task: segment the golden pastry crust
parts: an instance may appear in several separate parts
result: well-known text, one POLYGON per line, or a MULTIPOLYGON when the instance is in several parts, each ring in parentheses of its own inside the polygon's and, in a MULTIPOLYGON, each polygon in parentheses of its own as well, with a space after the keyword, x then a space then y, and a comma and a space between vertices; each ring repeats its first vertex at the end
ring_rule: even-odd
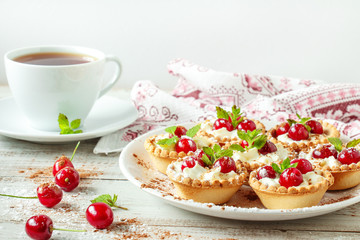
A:
MULTIPOLYGON (((214 139, 215 141, 222 145, 228 143, 228 142, 239 143, 239 138, 231 138, 227 136, 222 136, 224 137, 219 136, 215 136, 207 132, 203 130, 205 129, 200 129, 198 133, 200 135, 210 138, 214 139)), ((257 120, 252 119, 248 119, 251 120, 255 123, 256 127, 256 129, 261 129, 263 135, 264 133, 265 135, 266 129, 264 125, 264 124, 257 120)), ((202 123, 205 124, 211 123, 210 122, 210 120, 206 120, 202 123)), ((245 116, 243 119, 247 119, 245 116)))
POLYGON ((144 143, 144 146, 150 157, 155 168, 162 173, 166 174, 166 170, 168 165, 173 161, 179 158, 182 158, 188 155, 193 155, 193 152, 188 152, 187 155, 184 151, 179 153, 174 150, 171 151, 157 147, 156 142, 156 138, 159 136, 165 136, 163 135, 155 135, 146 139, 144 143))
POLYGON ((290 143, 283 142, 277 139, 276 132, 276 130, 282 125, 277 125, 269 130, 266 134, 267 134, 269 140, 276 144, 276 143, 280 143, 284 146, 288 146, 295 150, 295 151, 299 151, 305 148, 310 147, 314 147, 318 145, 319 144, 325 144, 330 142, 326 138, 333 137, 337 138, 341 135, 340 134, 336 127, 329 123, 319 120, 317 121, 320 122, 323 127, 323 134, 314 134, 309 140, 301 141, 297 142, 295 141, 289 144, 290 143))
POLYGON ((333 183, 334 179, 330 172, 318 170, 313 170, 318 174, 324 177, 321 182, 316 183, 315 185, 311 185, 298 187, 291 187, 287 188, 283 186, 276 187, 263 184, 257 179, 256 175, 256 171, 251 172, 249 179, 249 183, 252 188, 258 196, 265 207, 269 209, 291 209, 298 208, 309 207, 317 205, 325 193, 328 189, 333 183))
POLYGON ((334 184, 327 190, 342 190, 354 187, 360 184, 360 162, 356 163, 357 164, 353 163, 349 165, 345 164, 343 164, 339 166, 331 166, 331 167, 326 165, 322 166, 315 160, 314 164, 316 168, 320 169, 324 171, 328 171, 333 175, 334 179, 334 184))
MULTIPOLYGON (((191 199, 196 202, 206 203, 210 203, 219 204, 227 202, 240 188, 247 177, 248 173, 246 169, 240 162, 236 163, 237 168, 236 175, 234 178, 218 180, 219 179, 210 180, 192 179, 189 177, 185 177, 185 178, 177 173, 173 164, 169 165, 166 173, 175 186, 176 190, 178 196, 185 199, 191 199)), ((181 159, 178 161, 182 161, 181 159)))

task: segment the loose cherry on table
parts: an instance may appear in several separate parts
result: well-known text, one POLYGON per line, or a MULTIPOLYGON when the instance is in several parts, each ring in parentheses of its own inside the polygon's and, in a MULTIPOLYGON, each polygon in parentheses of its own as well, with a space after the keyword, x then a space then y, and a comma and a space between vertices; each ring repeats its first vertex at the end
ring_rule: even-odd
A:
POLYGON ((188 156, 184 158, 183 161, 181 168, 183 171, 186 168, 192 168, 196 166, 196 164, 197 162, 200 166, 205 167, 205 166, 204 162, 200 159, 194 156, 188 156))
POLYGON ((305 126, 299 123, 295 123, 297 124, 293 124, 289 129, 288 133, 288 137, 296 141, 305 140, 309 138, 309 133, 305 126))
POLYGON ((218 119, 216 119, 213 125, 215 130, 222 129, 220 128, 225 128, 229 131, 233 131, 233 126, 231 122, 226 119, 220 118, 218 119))
POLYGON ((279 136, 284 134, 288 132, 290 128, 290 126, 288 122, 285 122, 281 124, 280 125, 276 130, 276 136, 279 136))
POLYGON ((187 153, 191 151, 194 152, 196 151, 197 147, 196 148, 196 144, 192 139, 185 137, 183 137, 179 139, 175 146, 176 153, 177 152, 183 152, 187 153))
POLYGON ((317 148, 313 151, 312 156, 314 158, 318 158, 322 159, 331 157, 332 156, 337 159, 338 153, 334 147, 331 146, 333 145, 327 144, 327 145, 323 145, 317 148))
POLYGON ((256 129, 256 125, 252 120, 246 119, 244 120, 238 124, 237 128, 238 130, 242 130, 246 132, 248 131, 252 131, 256 129))
POLYGON ((288 188, 292 186, 296 186, 300 185, 303 181, 303 177, 301 172, 300 170, 296 168, 291 167, 286 169, 285 169, 280 176, 279 181, 280 185, 285 187, 288 188))
POLYGON ((274 169, 270 166, 266 166, 259 168, 259 170, 257 172, 257 179, 259 180, 263 178, 269 178, 273 179, 276 178, 276 173, 274 169))
POLYGON ((80 141, 79 141, 76 146, 74 150, 71 158, 70 159, 67 157, 63 155, 54 163, 53 168, 53 176, 55 176, 57 172, 63 168, 67 167, 71 167, 74 168, 73 164, 72 163, 73 158, 80 143, 80 141))
POLYGON ((27 220, 25 227, 25 230, 28 236, 33 239, 39 240, 43 240, 50 239, 54 230, 66 231, 77 232, 86 232, 86 230, 74 230, 66 229, 54 228, 53 226, 53 222, 50 217, 49 217, 45 215, 35 215, 37 216, 33 216, 27 220))
POLYGON ((350 164, 355 163, 355 164, 359 162, 360 160, 360 151, 354 148, 344 148, 338 155, 338 161, 339 161, 343 164, 350 164))
POLYGON ((102 229, 106 228, 112 224, 114 218, 113 217, 113 212, 109 205, 106 204, 102 202, 97 202, 92 204, 87 208, 86 213, 86 218, 87 220, 91 225, 97 229, 102 229))
POLYGON ((305 173, 309 172, 313 170, 312 164, 306 159, 298 158, 299 159, 294 159, 290 161, 290 164, 294 164, 297 163, 297 164, 296 168, 303 174, 307 174, 305 173))
POLYGON ((215 166, 213 167, 220 167, 220 172, 224 173, 228 173, 232 171, 236 172, 236 165, 234 160, 230 157, 224 156, 226 157, 222 157, 218 159, 217 159, 213 165, 215 166))
POLYGON ((275 144, 268 140, 267 140, 263 147, 262 148, 258 150, 260 154, 265 155, 269 153, 276 152, 277 150, 277 148, 275 144))
POLYGON ((306 125, 310 126, 311 130, 311 133, 320 134, 324 133, 323 132, 323 128, 320 122, 319 122, 315 120, 310 120, 306 122, 306 125))
POLYGON ((64 191, 69 192, 73 190, 79 185, 80 179, 79 173, 73 168, 70 167, 66 167, 62 169, 55 175, 55 183, 64 191))
POLYGON ((28 197, 18 196, 14 195, 0 194, 0 196, 12 197, 16 198, 29 199, 38 199, 41 204, 48 208, 51 208, 55 206, 62 200, 63 194, 62 190, 58 186, 53 183, 44 183, 37 187, 37 198, 36 196, 32 197, 28 197))

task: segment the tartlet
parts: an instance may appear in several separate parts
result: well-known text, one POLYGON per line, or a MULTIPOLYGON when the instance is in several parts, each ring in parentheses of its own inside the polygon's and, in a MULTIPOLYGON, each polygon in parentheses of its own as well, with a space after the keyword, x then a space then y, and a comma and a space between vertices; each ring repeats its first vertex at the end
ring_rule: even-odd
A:
MULTIPOLYGON (((345 148, 345 150, 357 151, 357 154, 360 156, 359 150, 356 147, 348 148, 345 146, 337 146, 337 150, 333 145, 329 144, 320 144, 315 147, 304 149, 298 156, 306 158, 313 163, 316 167, 325 171, 329 171, 333 175, 334 179, 334 184, 328 190, 342 190, 354 187, 360 184, 360 160, 358 157, 358 162, 353 162, 343 163, 337 159, 345 148)), ((339 140, 335 140, 330 138, 330 142, 338 141, 338 144, 342 144, 339 140)))
POLYGON ((206 165, 200 159, 196 159, 192 156, 188 156, 173 162, 167 167, 167 175, 174 185, 178 196, 184 199, 190 199, 196 202, 220 204, 227 202, 240 188, 247 177, 248 173, 246 169, 241 162, 236 162, 229 157, 220 157, 212 166, 206 165), (227 164, 232 165, 232 170, 228 169, 224 171, 227 164), (222 161, 226 163, 215 164, 218 162, 217 161, 222 161))
MULTIPOLYGON (((289 136, 289 132, 284 133, 280 135, 277 133, 280 128, 283 128, 285 123, 279 124, 269 130, 267 133, 269 140, 275 143, 280 143, 284 145, 284 146, 288 146, 297 151, 301 151, 303 149, 307 147, 313 147, 319 144, 323 144, 328 143, 327 138, 332 137, 339 137, 340 135, 339 131, 332 124, 325 122, 321 120, 317 120, 316 122, 320 123, 322 127, 323 131, 321 134, 317 133, 313 133, 312 131, 309 131, 307 139, 297 140, 291 139, 289 136)), ((294 123, 298 126, 302 125, 306 126, 306 123, 300 124, 302 123, 294 123)), ((291 131, 292 125, 288 131, 291 131)))
POLYGON ((184 151, 177 149, 176 146, 177 142, 174 140, 172 144, 166 145, 160 145, 158 144, 161 140, 174 138, 175 134, 167 132, 168 133, 151 136, 144 141, 144 146, 150 157, 152 161, 151 161, 155 168, 162 173, 166 174, 166 170, 168 165, 173 161, 184 157, 193 155, 196 150, 201 148, 205 146, 212 146, 214 143, 210 139, 200 136, 195 136, 191 137, 184 135, 179 135, 178 140, 182 139, 189 140, 190 147, 184 151))
MULTIPOLYGON (((276 173, 275 178, 263 177, 265 178, 258 179, 258 171, 262 170, 261 168, 251 172, 249 178, 249 183, 265 207, 269 209, 291 209, 309 207, 317 205, 320 201, 327 190, 334 183, 334 179, 330 172, 317 169, 302 173, 302 183, 296 186, 281 186, 280 174, 276 173)), ((289 170, 293 170, 292 166, 289 170)))

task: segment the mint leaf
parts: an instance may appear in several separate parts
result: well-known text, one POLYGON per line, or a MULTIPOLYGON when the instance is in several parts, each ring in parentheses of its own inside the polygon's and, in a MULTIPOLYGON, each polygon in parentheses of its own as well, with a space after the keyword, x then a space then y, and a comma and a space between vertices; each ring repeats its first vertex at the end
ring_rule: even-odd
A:
POLYGON ((272 163, 271 165, 275 172, 279 173, 280 175, 282 172, 280 168, 276 163, 272 163))
POLYGON ((221 147, 217 144, 216 143, 213 147, 213 150, 215 154, 219 152, 221 149, 221 147))
POLYGON ((252 131, 249 131, 249 130, 245 133, 244 131, 238 130, 237 133, 239 138, 246 141, 248 144, 248 145, 245 149, 257 148, 258 149, 262 148, 265 144, 267 140, 267 136, 262 134, 260 129, 256 129, 252 131))
POLYGON ((104 194, 102 195, 101 195, 92 200, 91 199, 91 203, 101 202, 105 203, 111 207, 122 208, 120 209, 128 210, 127 208, 116 205, 117 197, 118 197, 115 193, 113 197, 113 198, 108 194, 104 194))
POLYGON ((168 147, 176 144, 176 142, 180 139, 176 136, 171 137, 173 138, 165 138, 158 141, 157 144, 161 146, 168 147))
POLYGON ((261 149, 265 144, 267 140, 267 136, 265 135, 260 135, 256 137, 253 143, 253 146, 258 149, 261 149))
POLYGON ((173 126, 166 128, 165 131, 171 134, 175 135, 175 131, 177 127, 178 126, 173 126))
POLYGON ((202 160, 207 166, 211 166, 213 163, 208 157, 206 154, 203 154, 202 156, 202 160))
POLYGON ((217 116, 217 118, 221 118, 228 119, 229 117, 228 112, 220 107, 218 105, 216 108, 217 116))
POLYGON ((62 135, 65 134, 76 134, 84 132, 81 130, 74 130, 77 129, 81 125, 81 121, 80 119, 76 119, 74 120, 70 123, 66 115, 59 113, 58 120, 60 130, 60 134, 62 135))
POLYGON ((291 127, 292 125, 297 123, 295 120, 291 119, 287 119, 287 123, 288 122, 291 127))
POLYGON ((347 143, 346 148, 349 148, 354 147, 360 143, 360 139, 355 139, 347 143))
POLYGON ((241 145, 237 144, 232 144, 228 149, 237 151, 244 152, 245 150, 241 145))
POLYGON ((199 124, 189 129, 186 133, 187 136, 191 138, 193 138, 200 129, 201 128, 201 124, 199 124))
POLYGON ((342 150, 342 141, 338 138, 328 138, 328 140, 335 148, 338 152, 341 152, 342 150))
POLYGON ((273 163, 271 165, 274 170, 275 171, 280 174, 285 170, 288 168, 294 167, 295 168, 297 167, 298 163, 290 164, 290 160, 291 159, 287 158, 279 165, 281 166, 277 165, 279 164, 273 163))
POLYGON ((229 149, 223 149, 219 151, 215 154, 216 158, 216 159, 220 159, 219 158, 227 156, 228 157, 232 157, 233 153, 233 151, 229 149))
POLYGON ((204 158, 204 155, 208 155, 205 160, 206 161, 208 162, 203 162, 209 166, 213 164, 217 159, 225 156, 232 157, 233 153, 233 150, 227 149, 221 149, 221 147, 217 144, 212 147, 214 148, 207 147, 203 147, 204 154, 205 153, 202 158, 204 158), (207 157, 210 156, 210 159, 207 157), (207 161, 208 160, 210 161, 207 161))

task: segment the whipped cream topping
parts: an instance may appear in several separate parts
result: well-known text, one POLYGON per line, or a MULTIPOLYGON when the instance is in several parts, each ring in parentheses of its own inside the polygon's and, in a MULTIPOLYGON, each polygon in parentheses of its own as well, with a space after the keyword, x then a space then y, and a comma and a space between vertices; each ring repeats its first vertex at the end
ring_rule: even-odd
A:
POLYGON ((234 150, 233 152, 233 156, 232 157, 235 161, 238 160, 251 163, 252 162, 259 162, 267 164, 271 164, 273 162, 280 161, 286 159, 288 156, 288 150, 281 145, 283 144, 275 144, 277 148, 277 152, 269 153, 265 155, 263 155, 259 153, 257 148, 252 148, 243 152, 238 151, 234 150))
MULTIPOLYGON (((211 146, 213 142, 209 139, 203 136, 197 136, 197 135, 192 138, 189 137, 185 135, 181 137, 183 138, 187 138, 191 139, 195 142, 197 149, 201 149, 206 146, 206 147, 211 146)), ((158 141, 166 138, 170 138, 170 134, 166 133, 166 134, 156 136, 155 141, 155 143, 156 147, 157 147, 164 150, 175 151, 175 146, 174 144, 169 146, 162 146, 157 144, 158 141)))
POLYGON ((214 136, 215 137, 225 138, 231 139, 236 138, 234 139, 239 139, 237 134, 237 130, 229 131, 225 128, 221 128, 217 130, 215 130, 213 129, 213 125, 216 119, 212 119, 209 121, 203 122, 201 125, 201 129, 209 134, 214 136))
MULTIPOLYGON (((304 158, 310 161, 312 164, 316 162, 317 163, 321 166, 323 167, 325 166, 329 166, 330 168, 334 167, 338 167, 342 165, 343 164, 334 157, 332 156, 323 159, 319 158, 315 158, 313 157, 313 153, 316 149, 317 148, 321 146, 319 145, 315 148, 311 148, 309 152, 308 153, 302 152, 299 153, 299 158, 304 158)), ((331 147, 335 149, 333 146, 331 147)))
POLYGON ((182 161, 177 161, 172 163, 168 166, 168 170, 172 168, 173 165, 174 167, 175 174, 174 176, 176 179, 179 175, 183 179, 188 177, 192 179, 207 180, 211 181, 214 180, 225 180, 233 178, 235 178, 238 174, 233 171, 232 171, 228 173, 224 173, 220 172, 220 167, 212 168, 203 167, 197 163, 196 164, 193 168, 184 168, 184 170, 181 170, 182 161))
MULTIPOLYGON (((314 185, 323 181, 324 177, 318 174, 314 171, 312 171, 302 175, 303 177, 303 181, 298 187, 313 185, 314 185)), ((280 176, 278 173, 275 179, 267 178, 263 178, 259 180, 262 184, 264 184, 268 186, 280 187, 281 186, 279 182, 280 176)))
POLYGON ((290 138, 289 139, 288 133, 286 133, 279 136, 277 136, 277 139, 282 142, 290 144, 295 142, 296 143, 307 143, 311 141, 312 141, 313 138, 318 137, 320 141, 321 140, 325 138, 327 138, 322 134, 317 134, 309 133, 309 139, 304 140, 296 141, 290 138))

